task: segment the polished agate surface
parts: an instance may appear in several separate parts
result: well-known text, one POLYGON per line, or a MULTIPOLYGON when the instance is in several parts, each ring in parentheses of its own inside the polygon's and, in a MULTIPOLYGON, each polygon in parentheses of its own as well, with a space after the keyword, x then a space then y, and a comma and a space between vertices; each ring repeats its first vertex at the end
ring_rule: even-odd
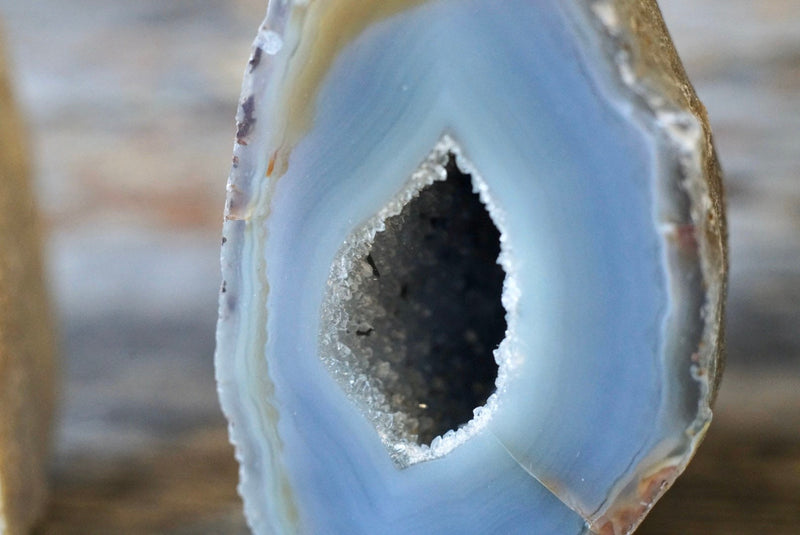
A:
POLYGON ((622 38, 626 31, 615 2, 447 0, 415 1, 272 1, 256 40, 243 87, 222 247, 223 277, 216 361, 220 395, 241 466, 240 492, 254 533, 467 533, 628 534, 685 467, 710 422, 712 390, 716 382, 722 276, 704 259, 713 245, 702 230, 712 203, 705 188, 703 124, 690 110, 679 107, 638 71, 622 38))

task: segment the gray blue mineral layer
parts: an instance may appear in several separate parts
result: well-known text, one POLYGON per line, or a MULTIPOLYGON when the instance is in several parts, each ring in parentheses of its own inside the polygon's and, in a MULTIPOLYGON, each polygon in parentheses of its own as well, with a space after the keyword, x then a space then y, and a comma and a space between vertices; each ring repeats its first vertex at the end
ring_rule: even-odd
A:
MULTIPOLYGON (((664 457, 682 451, 683 432, 695 416, 683 416, 666 385, 665 328, 673 306, 665 248, 658 221, 660 140, 642 121, 639 108, 616 84, 614 66, 597 44, 595 28, 569 16, 559 1, 431 1, 372 24, 339 52, 313 99, 313 120, 292 151, 286 173, 275 182, 264 231, 245 238, 242 259, 266 260, 267 305, 266 356, 279 447, 245 459, 253 484, 269 488, 276 472, 284 473, 301 533, 473 533, 578 534, 636 474, 656 449, 664 457), (456 397, 488 412, 470 424, 471 408, 447 421, 440 418, 450 386, 463 376, 412 363, 414 347, 426 347, 428 358, 437 358, 436 331, 464 334, 455 351, 460 354, 481 346, 491 366, 464 380, 456 397), (441 181, 459 180, 469 191, 449 217, 410 205, 404 216, 399 209, 441 181), (497 229, 479 231, 496 241, 487 265, 484 246, 441 237, 441 229, 477 224, 461 212, 484 209, 497 229), (494 293, 494 300, 476 297, 474 314, 459 315, 435 297, 463 286, 494 293), (440 245, 398 252, 393 269, 387 262, 406 236, 432 236, 440 245), (409 265, 434 250, 448 267, 446 274, 409 265), (440 280, 427 286, 417 308, 406 306, 409 293, 426 281, 440 280), (458 267, 458 258, 484 253, 481 266, 458 267), (428 316, 391 323, 394 309, 408 318, 416 310, 428 316), (492 310, 495 317, 480 321, 480 310, 492 310), (420 172, 427 158, 445 157, 420 172), (499 250, 502 273, 491 269, 499 250), (409 226, 422 212, 425 227, 409 226), (390 386, 406 382, 400 395, 390 386), (352 320, 359 311, 374 317, 352 320), (433 378, 445 385, 434 393, 433 378)), ((250 520, 256 529, 269 533, 280 520, 254 517, 250 506, 250 520)))

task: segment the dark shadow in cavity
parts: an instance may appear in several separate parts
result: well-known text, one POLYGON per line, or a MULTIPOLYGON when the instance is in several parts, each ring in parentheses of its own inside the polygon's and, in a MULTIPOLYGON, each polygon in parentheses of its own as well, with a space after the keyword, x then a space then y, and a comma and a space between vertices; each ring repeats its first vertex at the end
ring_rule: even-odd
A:
POLYGON ((474 408, 484 405, 494 391, 498 368, 492 353, 505 336, 506 322, 501 297, 505 272, 497 263, 500 235, 478 195, 472 191, 471 177, 458 169, 451 153, 447 167, 447 180, 434 182, 407 204, 399 215, 386 219, 386 230, 377 234, 369 254, 364 259, 366 277, 362 284, 362 317, 365 321, 349 330, 361 350, 371 349, 370 373, 379 379, 392 411, 401 411, 414 419, 408 433, 417 435, 418 442, 428 444, 433 438, 472 420, 474 408))

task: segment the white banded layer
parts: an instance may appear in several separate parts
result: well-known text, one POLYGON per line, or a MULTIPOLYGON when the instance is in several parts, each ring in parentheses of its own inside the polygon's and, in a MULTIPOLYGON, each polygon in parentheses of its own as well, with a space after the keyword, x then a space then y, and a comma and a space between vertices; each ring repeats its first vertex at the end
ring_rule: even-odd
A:
POLYGON ((217 363, 220 394, 242 469, 240 488, 250 524, 256 533, 627 533, 684 468, 708 424, 718 351, 722 273, 710 269, 713 246, 703 227, 714 206, 705 186, 703 124, 689 109, 682 109, 637 69, 614 3, 459 0, 401 1, 272 2, 246 73, 226 215, 217 363))

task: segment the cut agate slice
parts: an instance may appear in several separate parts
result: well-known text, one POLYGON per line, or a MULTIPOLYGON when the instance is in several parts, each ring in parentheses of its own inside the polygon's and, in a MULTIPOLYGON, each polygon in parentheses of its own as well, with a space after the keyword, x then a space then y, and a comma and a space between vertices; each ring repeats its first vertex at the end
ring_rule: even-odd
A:
POLYGON ((705 114, 682 70, 653 1, 332 0, 271 1, 245 75, 227 204, 222 253, 223 275, 216 361, 220 396, 241 467, 240 488, 249 524, 255 533, 418 534, 629 534, 685 467, 707 429, 720 372, 726 260, 721 184, 705 114))

